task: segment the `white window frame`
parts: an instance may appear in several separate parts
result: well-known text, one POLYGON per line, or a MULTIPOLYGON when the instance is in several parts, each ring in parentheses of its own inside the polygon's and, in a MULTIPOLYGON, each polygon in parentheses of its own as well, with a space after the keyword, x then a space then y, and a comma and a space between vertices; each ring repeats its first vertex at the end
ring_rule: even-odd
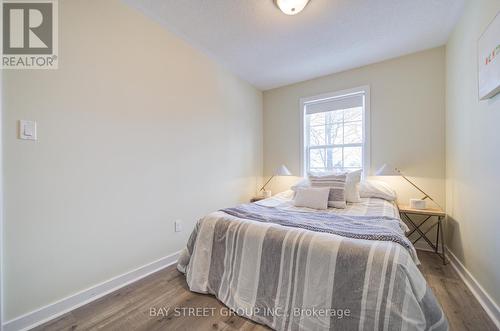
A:
POLYGON ((371 174, 371 149, 370 142, 371 138, 370 131, 371 124, 370 119, 370 86, 366 85, 358 87, 309 97, 300 98, 300 170, 302 176, 306 176, 307 168, 306 161, 307 163, 306 153, 307 147, 305 143, 306 131, 305 121, 306 111, 306 105, 323 101, 330 99, 334 99, 364 93, 363 131, 363 178, 371 174))

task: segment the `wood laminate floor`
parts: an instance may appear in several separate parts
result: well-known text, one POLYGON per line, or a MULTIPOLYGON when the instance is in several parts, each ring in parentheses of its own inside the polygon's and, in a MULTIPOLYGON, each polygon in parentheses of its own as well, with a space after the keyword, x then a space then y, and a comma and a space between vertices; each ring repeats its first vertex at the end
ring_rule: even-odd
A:
MULTIPOLYGON (((88 304, 34 329, 35 330, 178 330, 268 330, 268 328, 241 317, 227 314, 223 305, 212 296, 193 293, 188 290, 184 276, 171 266, 128 286, 116 291, 98 300, 88 304), (158 309, 170 309, 167 316, 151 316, 151 308, 158 309), (205 317, 190 317, 190 310, 193 314, 195 309, 199 309, 195 312, 209 315, 205 317), (175 307, 180 314, 184 308, 184 316, 176 316, 175 307)), ((438 256, 430 252, 418 251, 422 263, 421 270, 442 306, 448 318, 451 330, 456 331, 466 330, 477 331, 497 330, 494 324, 450 265, 443 266, 438 256)))

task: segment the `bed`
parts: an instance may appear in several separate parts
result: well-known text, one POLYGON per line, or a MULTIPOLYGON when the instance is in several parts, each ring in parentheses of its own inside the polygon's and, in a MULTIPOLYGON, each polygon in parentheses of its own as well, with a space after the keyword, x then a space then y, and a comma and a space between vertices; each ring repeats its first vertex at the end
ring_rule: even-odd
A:
POLYGON ((277 330, 448 330, 448 324, 441 308, 417 267, 419 262, 414 248, 404 235, 407 228, 401 220, 396 205, 392 202, 376 198, 362 199, 360 203, 349 204, 346 209, 330 209, 323 211, 293 207, 291 192, 287 192, 255 203, 226 209, 212 213, 198 221, 178 262, 178 269, 185 274, 190 291, 212 294, 236 313, 277 330))

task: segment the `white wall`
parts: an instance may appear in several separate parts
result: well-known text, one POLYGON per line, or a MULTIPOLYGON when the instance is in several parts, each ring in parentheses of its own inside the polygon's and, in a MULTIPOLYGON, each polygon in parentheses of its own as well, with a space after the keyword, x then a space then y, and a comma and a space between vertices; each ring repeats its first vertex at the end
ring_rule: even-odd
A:
POLYGON ((485 101, 478 100, 477 55, 477 41, 488 25, 500 10, 500 0, 475 0, 468 1, 463 16, 454 31, 446 47, 447 72, 446 123, 446 152, 447 210, 449 215, 448 230, 448 246, 496 302, 500 305, 500 260, 496 255, 500 250, 500 218, 498 210, 500 191, 500 132, 499 128, 500 118, 500 95, 485 101))
POLYGON ((139 12, 116 0, 59 1, 60 62, 58 70, 33 70, 5 71, 3 91, 3 135, 5 170, 5 316, 8 320, 181 249, 185 245, 191 229, 198 218, 210 211, 247 200, 254 194, 262 172, 262 93, 223 69, 139 12), (39 138, 37 142, 18 140, 16 126, 19 119, 37 120, 39 138), (184 220, 184 232, 174 233, 174 219, 184 220))
MULTIPOLYGON (((300 173, 300 114, 299 99, 326 93, 367 85, 371 87, 371 167, 373 171, 386 162, 402 168, 404 173, 410 176, 441 204, 445 203, 445 187, 444 183, 445 169, 444 97, 445 93, 445 55, 444 46, 387 61, 319 78, 264 92, 264 166, 265 174, 270 175, 275 167, 282 163, 286 164, 295 175, 300 173)), ((400 178, 384 178, 397 189, 401 201, 406 202, 411 197, 422 197, 411 186, 400 178)), ((275 192, 283 190, 296 179, 284 178, 275 181, 273 187, 275 192)))

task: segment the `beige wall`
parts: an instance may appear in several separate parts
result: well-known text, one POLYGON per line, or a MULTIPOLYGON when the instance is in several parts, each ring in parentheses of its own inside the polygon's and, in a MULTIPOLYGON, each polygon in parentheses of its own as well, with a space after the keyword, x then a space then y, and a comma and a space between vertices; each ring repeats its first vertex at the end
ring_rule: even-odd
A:
MULTIPOLYGON (((270 175, 275 167, 282 163, 286 164, 295 175, 300 173, 300 114, 299 99, 369 84, 371 90, 371 167, 373 171, 386 162, 402 168, 405 174, 415 177, 415 181, 443 205, 445 201, 445 187, 444 183, 445 169, 444 97, 445 93, 445 54, 444 47, 426 51, 336 74, 331 75, 264 92, 264 173, 270 175)), ((397 189, 400 199, 405 202, 411 197, 422 197, 400 178, 384 178, 397 189)), ((275 181, 272 187, 275 191, 283 190, 296 179, 284 178, 275 181)))
POLYGON ((448 246, 496 302, 500 305, 500 260, 496 255, 500 250, 500 218, 498 210, 500 191, 500 155, 499 151, 500 133, 499 127, 500 119, 500 95, 485 101, 478 101, 477 56, 477 41, 482 33, 500 10, 500 0, 476 0, 468 1, 463 16, 454 31, 446 47, 447 70, 446 153, 447 209, 450 216, 448 224, 448 246))
POLYGON ((3 90, 3 134, 5 169, 5 303, 6 321, 10 319, 177 251, 183 247, 196 220, 209 211, 248 200, 254 193, 262 172, 262 93, 229 73, 137 11, 116 0, 59 1, 60 61, 58 70, 5 71, 3 90), (17 140, 16 128, 18 119, 37 120, 39 138, 37 142, 17 140), (177 219, 184 220, 184 232, 174 233, 173 222, 177 219))

